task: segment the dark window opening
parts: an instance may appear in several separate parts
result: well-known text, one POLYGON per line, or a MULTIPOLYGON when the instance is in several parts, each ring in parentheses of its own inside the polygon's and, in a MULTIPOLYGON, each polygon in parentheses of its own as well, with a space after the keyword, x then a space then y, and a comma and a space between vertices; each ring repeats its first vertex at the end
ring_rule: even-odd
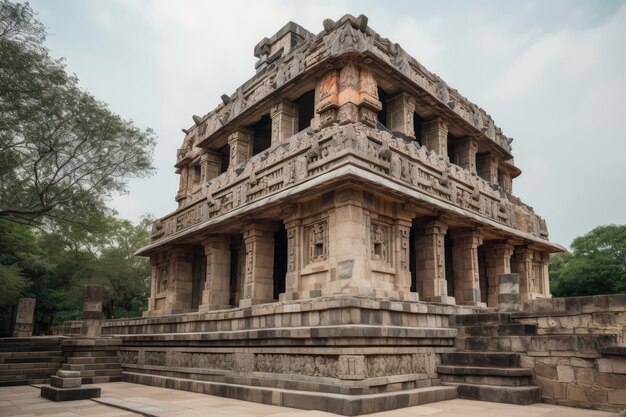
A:
POLYGON ((271 135, 272 121, 270 116, 266 114, 262 116, 260 120, 248 128, 254 130, 253 149, 253 155, 257 155, 267 149, 271 146, 271 135))
POLYGON ((194 246, 193 249, 192 283, 192 291, 191 310, 197 310, 202 301, 202 294, 206 279, 206 256, 204 253, 204 248, 201 246, 194 246))
POLYGON ((423 120, 415 111, 413 114, 413 121, 415 136, 415 141, 420 145, 422 145, 422 124, 423 120))
POLYGON ((194 165, 193 168, 193 182, 197 184, 198 183, 200 183, 201 179, 201 166, 199 165, 194 165))
POLYGON ((223 146, 217 151, 221 154, 221 159, 220 174, 225 172, 228 168, 230 159, 230 146, 227 144, 223 146))
POLYGON ((273 296, 275 300, 279 300, 279 294, 284 293, 286 288, 286 282, 287 264, 288 260, 287 256, 288 248, 287 233, 285 228, 282 224, 274 235, 274 251, 273 296))
POLYGON ((447 139, 447 150, 450 163, 457 164, 458 166, 458 161, 456 157, 456 147, 458 142, 458 138, 450 134, 448 134, 447 139))
POLYGON ((386 129, 387 125, 387 103, 388 95, 382 88, 378 87, 378 93, 379 99, 382 103, 382 107, 381 111, 378 112, 377 116, 378 122, 382 124, 386 129))
POLYGON ((417 273, 416 268, 417 270, 415 251, 415 227, 411 227, 409 234, 409 267, 411 275, 411 281, 410 292, 417 292, 417 273))
POLYGON ((480 298, 481 299, 477 301, 487 302, 488 296, 488 285, 486 271, 486 266, 485 253, 483 245, 477 247, 477 252, 479 275, 480 298))
POLYGON ((444 241, 445 263, 445 273, 447 284, 447 290, 449 296, 455 296, 455 290, 454 273, 453 262, 452 239, 446 234, 444 241))
POLYGON ((316 91, 312 90, 305 93, 299 98, 296 101, 299 107, 298 112, 298 132, 302 131, 306 129, 311 126, 311 121, 314 117, 314 97, 316 91))
POLYGON ((235 244, 230 244, 230 280, 229 284, 230 294, 229 303, 232 307, 238 305, 239 283, 239 246, 235 244))

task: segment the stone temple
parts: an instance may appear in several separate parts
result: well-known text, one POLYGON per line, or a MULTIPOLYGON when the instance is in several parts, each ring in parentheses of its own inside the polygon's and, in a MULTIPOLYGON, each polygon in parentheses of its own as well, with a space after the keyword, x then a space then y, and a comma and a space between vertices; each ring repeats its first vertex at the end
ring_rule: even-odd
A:
MULTIPOLYGON (((365 16, 344 16, 337 22, 327 19, 318 35, 290 22, 254 47, 256 74, 204 116, 195 116, 177 153, 175 167, 180 179, 176 210, 154 222, 150 244, 137 253, 151 259, 152 279, 148 310, 142 318, 106 320, 96 325, 102 336, 91 343, 62 339, 73 359, 62 369, 87 371, 98 383, 97 355, 118 355, 125 381, 181 389, 278 405, 356 415, 459 397, 524 404, 542 401, 585 407, 617 409, 626 402, 626 348, 623 344, 626 320, 626 296, 602 296, 565 299, 550 299, 548 268, 550 254, 564 249, 549 240, 545 221, 513 194, 513 180, 522 173, 513 160, 511 142, 487 112, 461 95, 394 43, 372 31, 365 16)), ((84 322, 68 322, 54 331, 59 335, 89 334, 84 322)))

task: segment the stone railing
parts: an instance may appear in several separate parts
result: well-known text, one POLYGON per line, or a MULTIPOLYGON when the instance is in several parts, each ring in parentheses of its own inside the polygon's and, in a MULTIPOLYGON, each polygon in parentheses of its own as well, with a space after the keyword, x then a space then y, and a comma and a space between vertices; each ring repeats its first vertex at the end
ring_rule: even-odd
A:
POLYGON ((259 200, 310 180, 328 171, 349 164, 402 185, 419 193, 497 222, 543 238, 548 236, 541 226, 546 224, 525 206, 516 205, 497 187, 459 167, 414 142, 408 142, 389 133, 359 125, 350 125, 345 127, 333 126, 316 131, 308 129, 234 167, 212 180, 190 197, 183 209, 155 222, 152 237, 154 241, 183 232, 199 224, 242 208, 259 200))

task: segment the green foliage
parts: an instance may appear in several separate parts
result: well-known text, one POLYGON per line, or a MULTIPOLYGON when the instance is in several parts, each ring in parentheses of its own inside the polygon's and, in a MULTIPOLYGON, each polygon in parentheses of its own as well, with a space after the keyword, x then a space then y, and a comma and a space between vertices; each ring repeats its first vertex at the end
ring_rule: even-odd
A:
POLYGON ((45 30, 28 4, 14 4, 6 0, 0 2, 0 218, 32 225, 56 226, 70 223, 89 229, 105 215, 110 214, 105 204, 114 192, 125 192, 128 178, 145 176, 153 171, 151 161, 156 138, 150 129, 141 130, 112 112, 106 105, 79 88, 76 76, 67 74, 63 62, 50 57, 49 52, 43 45, 45 30))
POLYGON ((551 292, 556 297, 622 293, 626 292, 626 225, 610 225, 606 226, 600 226, 583 236, 574 239, 571 246, 573 252, 554 255, 552 256, 550 268, 551 292))

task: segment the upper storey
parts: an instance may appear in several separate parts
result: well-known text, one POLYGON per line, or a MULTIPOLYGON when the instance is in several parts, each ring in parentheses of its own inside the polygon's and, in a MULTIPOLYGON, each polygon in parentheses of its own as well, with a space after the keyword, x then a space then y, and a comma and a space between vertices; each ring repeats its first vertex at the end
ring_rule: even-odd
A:
MULTIPOLYGON (((349 61, 368 66, 376 89, 371 95, 380 107, 372 107, 375 118, 382 126, 394 132, 410 136, 421 144, 461 166, 467 161, 458 161, 456 147, 463 147, 467 139, 471 139, 471 146, 474 153, 469 170, 476 169, 480 176, 502 186, 507 192, 511 192, 511 180, 521 172, 514 166, 511 153, 511 139, 505 136, 486 112, 451 88, 440 78, 426 69, 398 45, 379 35, 367 26, 367 18, 362 15, 357 18, 347 14, 337 22, 328 19, 324 21, 324 31, 314 35, 293 22, 288 23, 269 39, 265 38, 254 47, 254 55, 259 58, 255 66, 258 73, 230 95, 221 95, 222 103, 204 116, 193 116, 194 125, 185 131, 185 138, 177 156, 176 166, 181 174, 181 188, 176 198, 181 204, 195 189, 194 184, 202 184, 201 155, 208 151, 217 173, 225 172, 228 166, 241 162, 241 158, 254 155, 292 134, 311 126, 315 128, 321 127, 321 94, 332 94, 333 85, 321 83, 331 69, 340 70, 349 61), (445 123, 445 140, 435 144, 425 136, 423 124, 430 123, 435 118, 445 123), (297 126, 282 126, 273 122, 277 113, 292 115, 290 122, 297 126), (248 143, 242 150, 239 142, 233 150, 232 134, 244 139, 249 137, 251 152, 247 152, 248 143), (405 119, 411 119, 411 127, 407 128, 398 123, 405 119), (398 118, 398 112, 406 113, 398 118)), ((337 86, 337 94, 342 86, 337 86)))

